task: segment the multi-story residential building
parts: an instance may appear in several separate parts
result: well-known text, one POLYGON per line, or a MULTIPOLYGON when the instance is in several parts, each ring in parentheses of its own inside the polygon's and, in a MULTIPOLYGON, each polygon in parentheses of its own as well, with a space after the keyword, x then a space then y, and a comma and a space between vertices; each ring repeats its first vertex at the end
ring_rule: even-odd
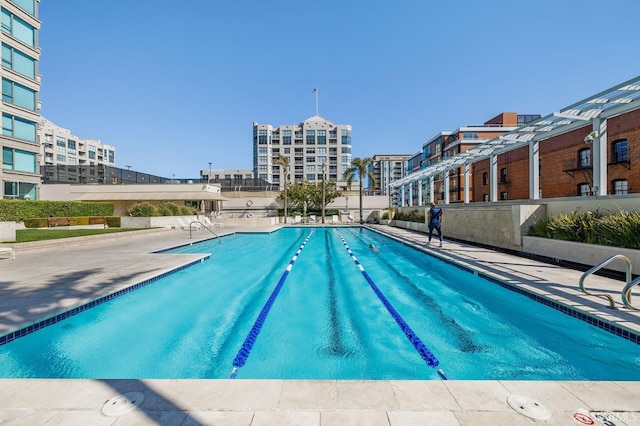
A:
POLYGON ((38 15, 38 0, 0 0, 0 7, 2 16, 1 23, 0 40, 2 44, 2 102, 0 106, 2 113, 2 132, 0 136, 0 145, 2 149, 3 164, 0 170, 0 189, 3 199, 38 199, 38 187, 40 183, 40 175, 38 167, 39 143, 37 139, 37 126, 40 119, 38 94, 40 89, 40 76, 38 72, 38 63, 40 55, 40 49, 38 45, 38 33, 40 26, 38 15))
MULTIPOLYGON (((512 112, 504 112, 479 125, 470 125, 461 127, 455 130, 442 131, 424 143, 422 148, 419 169, 424 169, 446 160, 515 129, 519 126, 540 118, 539 114, 529 114, 523 115, 512 112)), ((425 196, 432 191, 436 201, 446 198, 453 202, 461 201, 464 197, 464 171, 460 168, 448 169, 449 178, 447 194, 445 194, 445 179, 444 174, 435 175, 432 181, 413 182, 404 192, 404 205, 423 205, 425 196)), ((408 172, 413 174, 419 170, 414 168, 408 172)))
MULTIPOLYGON (((640 160, 635 153, 640 152, 640 77, 636 77, 538 119, 532 115, 519 120, 515 129, 475 144, 472 149, 463 149, 391 184, 401 192, 400 205, 412 205, 406 194, 408 189, 429 182, 429 200, 437 201, 444 198, 444 204, 457 200, 451 193, 464 194, 463 202, 497 202, 503 200, 533 200, 585 196, 604 197, 640 193, 640 176, 634 168, 634 163, 640 160), (440 191, 435 191, 436 179, 443 179, 440 191), (460 182, 469 182, 459 191, 455 188, 460 182)), ((455 140, 450 138, 448 142, 439 142, 445 151, 455 140)))
POLYGON ((376 183, 375 188, 370 181, 364 192, 369 195, 385 195, 389 197, 390 205, 395 205, 397 201, 397 191, 389 191, 389 184, 405 176, 405 162, 412 156, 408 154, 379 154, 372 157, 372 163, 368 167, 368 171, 375 179, 376 183))
POLYGON ((315 182, 325 179, 336 182, 342 181, 343 172, 351 165, 352 154, 351 135, 351 125, 337 125, 315 114, 300 124, 284 125, 276 128, 267 124, 253 123, 253 158, 254 177, 271 183, 281 188, 285 187, 281 181, 285 175, 276 161, 281 155, 289 160, 288 180, 300 182, 304 180, 315 182))
POLYGON ((100 140, 96 139, 81 139, 71 134, 70 130, 58 126, 42 117, 38 131, 38 136, 41 143, 41 158, 40 165, 44 166, 71 165, 87 166, 102 165, 111 167, 115 167, 116 159, 116 150, 113 146, 102 144, 100 140))

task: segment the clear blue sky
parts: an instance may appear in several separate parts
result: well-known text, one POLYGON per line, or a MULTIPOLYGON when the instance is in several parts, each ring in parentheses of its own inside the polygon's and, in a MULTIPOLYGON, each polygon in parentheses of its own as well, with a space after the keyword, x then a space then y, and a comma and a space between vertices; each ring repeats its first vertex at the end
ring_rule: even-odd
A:
POLYGON ((482 123, 503 111, 548 114, 640 74, 638 19, 640 8, 639 0, 535 0, 432 1, 296 0, 253 1, 193 0, 178 2, 166 0, 43 0, 40 4, 41 87, 42 115, 82 139, 98 139, 117 148, 117 166, 164 176, 195 177, 212 162, 213 169, 252 168, 252 122, 279 125, 298 123, 315 114, 314 87, 319 91, 319 114, 336 124, 352 124, 353 157, 419 152, 423 142, 442 130, 482 123))

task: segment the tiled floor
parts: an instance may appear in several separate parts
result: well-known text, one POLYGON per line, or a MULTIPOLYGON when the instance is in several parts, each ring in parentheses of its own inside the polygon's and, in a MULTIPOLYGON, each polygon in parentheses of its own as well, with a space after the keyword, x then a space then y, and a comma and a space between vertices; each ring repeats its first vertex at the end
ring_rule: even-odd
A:
MULTIPOLYGON (((22 425, 143 425, 147 424, 180 425, 213 424, 242 425, 512 425, 538 423, 561 425, 585 424, 599 412, 612 424, 640 425, 640 382, 455 381, 315 381, 251 380, 94 380, 0 379, 0 423, 22 425), (514 396, 521 396, 520 405, 534 412, 549 412, 551 418, 537 422, 511 408, 514 396), (541 405, 536 407, 527 397, 541 405)), ((210 237, 201 230, 192 241, 186 231, 161 230, 76 241, 17 247, 16 260, 0 260, 0 335, 31 322, 124 288, 198 259, 200 255, 150 254, 154 251, 210 237)), ((577 290, 579 272, 458 243, 446 242, 444 248, 423 249, 425 235, 380 225, 375 228, 405 242, 514 285, 522 286, 543 296, 592 314, 631 330, 640 331, 640 314, 625 309, 609 310, 606 300, 585 296, 577 290)), ((590 285, 619 296, 620 282, 597 277, 590 285)), ((239 228, 223 228, 218 234, 243 230, 239 228)))

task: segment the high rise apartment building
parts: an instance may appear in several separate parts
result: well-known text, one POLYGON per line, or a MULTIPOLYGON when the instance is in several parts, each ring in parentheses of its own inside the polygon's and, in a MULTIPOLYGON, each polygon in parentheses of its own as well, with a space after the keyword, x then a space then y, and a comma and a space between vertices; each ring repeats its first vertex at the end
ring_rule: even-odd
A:
POLYGON ((38 0, 0 0, 1 18, 0 40, 2 44, 2 102, 0 106, 2 113, 2 133, 0 137, 0 145, 2 149, 3 164, 0 170, 0 189, 3 199, 38 199, 38 186, 41 180, 38 166, 40 149, 37 137, 37 129, 40 119, 38 94, 40 87, 40 76, 38 72, 38 63, 40 55, 40 49, 38 45, 38 33, 40 26, 38 15, 38 0))
POLYGON ((253 123, 253 159, 254 175, 256 179, 262 179, 284 189, 282 182, 284 173, 277 161, 281 155, 289 161, 289 169, 287 175, 289 182, 306 180, 317 183, 323 179, 323 170, 325 179, 336 182, 342 181, 343 172, 352 164, 351 125, 337 125, 315 114, 314 116, 299 124, 287 125, 276 127, 266 124, 253 123))
POLYGON ((396 189, 390 190, 389 184, 405 176, 406 174, 406 163, 412 155, 406 154, 381 154, 372 156, 372 162, 368 167, 368 172, 375 178, 376 184, 374 188, 372 182, 368 182, 365 192, 370 195, 385 195, 390 197, 390 205, 395 205, 397 201, 397 193, 396 189))

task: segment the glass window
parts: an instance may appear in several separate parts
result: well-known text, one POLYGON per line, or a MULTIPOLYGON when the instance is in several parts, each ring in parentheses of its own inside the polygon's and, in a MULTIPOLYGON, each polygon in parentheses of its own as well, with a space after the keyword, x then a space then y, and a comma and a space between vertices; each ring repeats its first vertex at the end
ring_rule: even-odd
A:
POLYGON ((612 159, 614 163, 624 162, 628 161, 628 148, 627 139, 619 140, 613 142, 613 152, 612 159))
POLYGON ((96 159, 96 147, 94 146, 89 146, 88 151, 88 155, 89 159, 96 159))
POLYGON ((341 130, 341 143, 346 145, 350 145, 351 143, 351 131, 347 130, 341 130))
POLYGON ((306 170, 308 172, 315 172, 316 170, 316 166, 314 165, 307 165, 306 170))
POLYGON ((28 13, 32 15, 36 14, 35 13, 35 5, 34 7, 35 0, 12 0, 13 3, 21 8, 28 13))
POLYGON ((9 68, 31 79, 35 79, 35 66, 36 60, 9 46, 3 43, 2 46, 2 66, 9 68))
POLYGON ((32 152, 17 150, 11 148, 3 147, 3 168, 6 169, 24 172, 35 173, 36 171, 36 162, 37 154, 32 152))
POLYGON ((482 176, 482 183, 483 185, 487 185, 488 183, 488 173, 486 172, 484 172, 482 176))
POLYGON ((581 168, 587 168, 591 166, 590 153, 591 152, 590 148, 586 148, 579 151, 578 152, 578 167, 581 168))
POLYGON ((578 186, 578 195, 581 196, 589 196, 591 191, 590 192, 590 187, 588 183, 580 183, 578 186))
POLYGON ((67 143, 67 148, 68 148, 67 152, 70 154, 76 154, 76 141, 72 140, 68 140, 67 143))
POLYGON ((500 172, 500 180, 502 183, 506 183, 508 182, 507 175, 507 168, 502 168, 500 172))
POLYGON ((307 130, 306 133, 306 140, 307 144, 315 144, 315 130, 307 130))
POLYGON ((5 199, 23 199, 27 200, 32 199, 36 199, 36 184, 30 183, 18 182, 4 181, 4 191, 3 191, 5 199))
POLYGON ((627 184, 627 180, 621 179, 619 180, 614 180, 613 183, 613 193, 616 194, 626 194, 628 193, 627 184))
POLYGON ((66 163, 66 157, 65 155, 57 154, 56 156, 56 160, 59 162, 66 163))
POLYGON ((314 174, 307 174, 306 177, 306 179, 311 180, 315 180, 316 175, 314 174))
POLYGON ((2 23, 1 27, 3 32, 7 33, 29 46, 34 47, 35 33, 35 29, 23 20, 4 9, 2 9, 2 23))
POLYGON ((10 103, 23 108, 35 111, 35 91, 4 78, 2 79, 2 89, 3 101, 10 103))
POLYGON ((29 142, 36 143, 36 123, 8 114, 4 113, 2 115, 2 135, 12 137, 29 142))
POLYGON ((320 145, 324 145, 327 143, 326 136, 326 130, 318 130, 318 138, 317 143, 320 145))

